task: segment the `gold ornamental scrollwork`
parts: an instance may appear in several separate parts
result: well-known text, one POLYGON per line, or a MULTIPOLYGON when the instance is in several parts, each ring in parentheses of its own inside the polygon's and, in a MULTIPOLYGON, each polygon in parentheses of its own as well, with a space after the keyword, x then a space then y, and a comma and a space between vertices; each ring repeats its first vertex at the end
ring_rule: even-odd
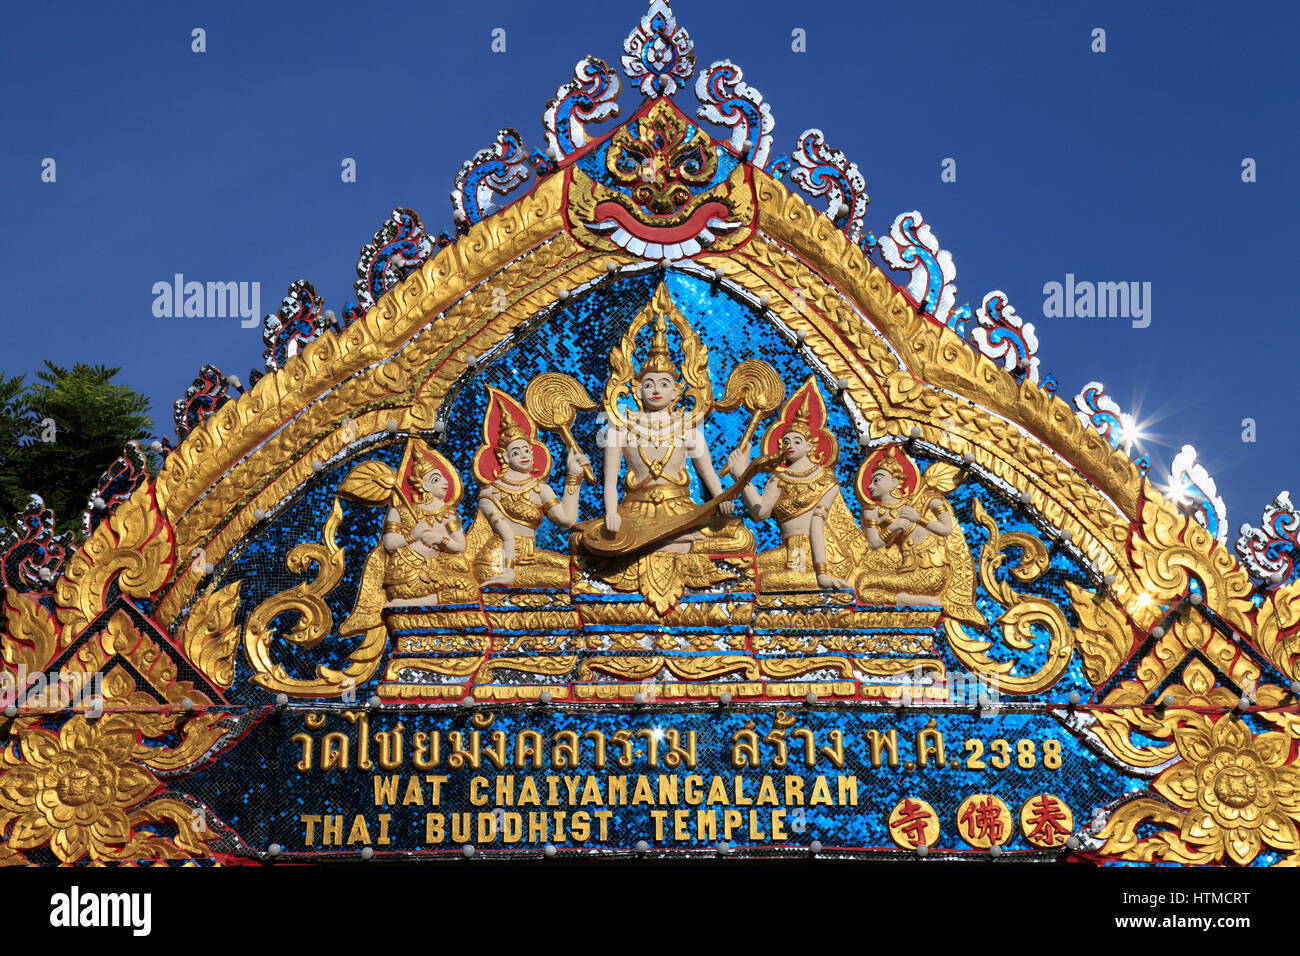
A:
POLYGON ((1276 730, 1254 735, 1244 721, 1231 713, 1216 717, 1191 710, 1179 712, 1160 736, 1171 737, 1180 760, 1161 773, 1150 785, 1155 796, 1143 796, 1124 804, 1111 814, 1101 832, 1101 853, 1124 860, 1204 865, 1226 862, 1248 866, 1266 848, 1294 855, 1300 848, 1300 770, 1291 758, 1294 739, 1276 730), (1160 829, 1146 838, 1138 833, 1143 823, 1160 829))
POLYGON ((156 504, 150 482, 141 486, 98 525, 86 542, 72 556, 55 589, 58 617, 70 637, 81 633, 103 609, 109 582, 115 579, 122 593, 133 597, 151 598, 166 580, 173 564, 172 530, 156 504))
POLYGON ((239 604, 239 592, 243 581, 237 581, 196 601, 180 630, 182 648, 195 666, 217 686, 227 690, 233 685, 234 657, 239 645, 240 631, 235 619, 239 604))
POLYGON ((994 644, 970 636, 960 624, 945 619, 944 626, 950 648, 960 661, 974 673, 996 680, 999 692, 1020 695, 1037 693, 1053 685, 1065 671, 1073 654, 1074 634, 1063 612, 1047 599, 1014 591, 1008 582, 997 578, 996 573, 1006 560, 1006 549, 1013 547, 1021 549, 1021 557, 1009 570, 1012 577, 1027 584, 1037 580, 1048 568, 1047 548, 1037 538, 1022 532, 1002 533, 977 499, 973 503, 973 517, 988 531, 989 539, 979 554, 978 572, 984 588, 1006 610, 991 626, 999 629, 1004 643, 1021 652, 1033 649, 1040 639, 1033 633, 1036 624, 1050 635, 1043 653, 1044 664, 1031 675, 1012 675, 1013 661, 995 661, 988 653, 994 644))
POLYGON ((277 636, 303 648, 315 647, 331 632, 334 617, 324 598, 341 581, 345 567, 345 555, 335 538, 342 516, 341 504, 336 497, 323 530, 323 543, 308 542, 295 546, 286 557, 286 567, 295 574, 305 574, 312 563, 318 566, 315 578, 266 599, 249 614, 244 631, 244 647, 253 671, 253 680, 267 690, 301 696, 336 697, 369 679, 378 668, 387 640, 387 630, 381 622, 367 628, 359 645, 349 656, 349 664, 341 670, 318 665, 314 679, 295 679, 271 656, 271 647, 277 636), (288 633, 276 635, 270 627, 274 619, 284 613, 295 613, 298 618, 288 633))
MULTIPOLYGON (((1242 633, 1252 633, 1254 629, 1249 619, 1253 609, 1250 599, 1252 588, 1247 572, 1236 561, 1232 554, 1191 518, 1177 512, 1172 504, 1162 497, 1145 495, 1140 506, 1140 519, 1132 536, 1131 559, 1146 598, 1142 610, 1146 616, 1154 618, 1154 605, 1173 603, 1188 594, 1192 575, 1201 583, 1206 604, 1242 633)), ((1149 625, 1152 620, 1139 622, 1149 625)))

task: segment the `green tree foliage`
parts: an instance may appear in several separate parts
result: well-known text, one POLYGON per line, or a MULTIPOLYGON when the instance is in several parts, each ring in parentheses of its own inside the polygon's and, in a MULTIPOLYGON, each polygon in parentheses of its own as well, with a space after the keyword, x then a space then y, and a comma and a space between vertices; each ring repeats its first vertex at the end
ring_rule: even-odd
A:
POLYGON ((30 494, 39 494, 54 512, 58 531, 76 528, 88 497, 103 473, 121 453, 126 441, 145 439, 152 431, 149 399, 112 380, 121 369, 79 363, 69 370, 47 361, 34 383, 24 389, 23 376, 0 380, 0 498, 0 523, 9 524, 13 514, 23 509, 30 494))
POLYGON ((27 415, 22 406, 22 399, 25 386, 23 375, 7 378, 0 373, 0 468, 5 463, 23 435, 28 432, 27 415))

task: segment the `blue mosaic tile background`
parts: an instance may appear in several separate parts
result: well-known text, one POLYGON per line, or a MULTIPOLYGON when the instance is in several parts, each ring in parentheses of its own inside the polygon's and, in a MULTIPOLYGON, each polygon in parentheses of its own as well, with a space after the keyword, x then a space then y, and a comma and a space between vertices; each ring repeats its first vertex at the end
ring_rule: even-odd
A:
MULTIPOLYGON (((574 301, 536 328, 508 353, 475 369, 455 396, 446 416, 447 431, 440 441, 425 435, 458 469, 467 487, 459 509, 467 529, 476 518, 477 485, 469 465, 479 444, 490 384, 522 402, 527 384, 541 372, 561 370, 576 377, 593 400, 599 403, 609 371, 608 355, 661 281, 708 348, 715 396, 721 395, 728 374, 740 360, 760 356, 780 372, 789 396, 812 372, 794 344, 747 304, 733 298, 717 284, 681 272, 656 270, 604 283, 574 301)), ((308 482, 294 501, 255 537, 244 542, 218 572, 218 586, 241 579, 240 622, 265 598, 314 577, 290 574, 284 557, 300 541, 319 541, 339 483, 361 460, 381 460, 396 468, 401 458, 405 437, 385 438, 308 482)), ((949 496, 975 560, 988 536, 970 513, 977 499, 1005 532, 1024 530, 1046 541, 1051 555, 1051 569, 1030 585, 1012 581, 1015 591, 1045 596, 1064 609, 1073 626, 1065 581, 1092 587, 1078 565, 998 493, 970 478, 949 496)), ((343 519, 336 537, 347 558, 344 579, 326 598, 338 626, 352 610, 362 566, 379 539, 384 509, 343 501, 343 519)), ((861 456, 852 422, 830 383, 819 382, 828 408, 827 426, 837 437, 841 452, 836 472, 851 511, 861 512, 852 488, 861 456)), ((280 640, 273 653, 293 677, 310 678, 318 665, 341 667, 360 639, 329 638, 308 650, 280 640)), ((722 471, 746 424, 749 414, 742 409, 731 413, 714 412, 702 425, 716 470, 722 471)), ((601 457, 598 436, 604 417, 595 412, 579 415, 572 431, 599 475, 601 457)), ((1045 631, 1034 650, 1022 653, 997 642, 990 653, 998 660, 1013 659, 1017 673, 1030 673, 1048 638, 1045 631)), ((1077 656, 1050 696, 1058 700, 1073 690, 1090 696, 1077 656)), ((561 491, 566 450, 557 434, 541 433, 553 456, 552 488, 561 491)), ((568 532, 545 521, 538 533, 538 547, 566 552, 568 532)), ((600 515, 603 508, 599 486, 584 485, 579 512, 584 519, 600 515)), ((751 523, 760 550, 779 545, 779 532, 774 522, 751 523)), ((251 684, 243 654, 237 655, 236 694, 267 695, 251 684)), ((977 606, 991 623, 1001 611, 977 582, 977 606)), ((706 497, 694 469, 688 469, 696 501, 706 497)), ((293 614, 284 614, 275 623, 283 631, 293 626, 293 614)), ((373 691, 377 678, 357 691, 362 699, 373 691)), ((669 329, 670 346, 679 350, 677 333, 669 329)), ((996 574, 1007 581, 1009 559, 996 574)), ((920 455, 915 460, 922 470, 932 462, 920 455)), ((755 451, 767 423, 763 422, 755 439, 755 451)))

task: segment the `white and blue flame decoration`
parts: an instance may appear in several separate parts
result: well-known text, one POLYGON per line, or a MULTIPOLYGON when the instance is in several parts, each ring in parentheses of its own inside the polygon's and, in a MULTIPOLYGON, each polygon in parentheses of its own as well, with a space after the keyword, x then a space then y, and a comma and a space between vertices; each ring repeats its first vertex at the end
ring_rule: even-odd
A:
POLYGON ((1173 461, 1168 489, 1171 499, 1217 540, 1226 543, 1227 536, 1226 507, 1222 498, 1218 495, 1215 483, 1203 466, 1196 461, 1196 451, 1192 445, 1184 445, 1173 461))
POLYGON ((1235 545, 1236 553, 1253 577, 1277 586, 1294 579, 1297 568, 1297 555, 1300 551, 1300 518, 1289 496, 1289 492, 1284 490, 1264 509, 1260 527, 1254 527, 1247 523, 1242 524, 1235 545))

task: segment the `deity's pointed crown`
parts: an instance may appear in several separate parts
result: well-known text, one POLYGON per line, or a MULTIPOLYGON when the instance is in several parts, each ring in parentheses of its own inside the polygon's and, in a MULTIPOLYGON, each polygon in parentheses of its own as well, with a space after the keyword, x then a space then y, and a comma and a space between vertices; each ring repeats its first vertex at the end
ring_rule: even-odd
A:
POLYGON ((638 380, 651 373, 672 375, 675 379, 679 374, 679 370, 673 359, 666 334, 666 324, 664 316, 660 314, 656 318, 652 337, 646 358, 638 370, 637 375, 638 380))
POLYGON ((512 443, 521 439, 531 441, 531 436, 511 415, 503 415, 497 436, 496 449, 503 453, 507 450, 512 443))
POLYGON ((797 410, 790 424, 786 430, 801 435, 805 440, 812 442, 814 438, 809 402, 805 400, 797 410))

